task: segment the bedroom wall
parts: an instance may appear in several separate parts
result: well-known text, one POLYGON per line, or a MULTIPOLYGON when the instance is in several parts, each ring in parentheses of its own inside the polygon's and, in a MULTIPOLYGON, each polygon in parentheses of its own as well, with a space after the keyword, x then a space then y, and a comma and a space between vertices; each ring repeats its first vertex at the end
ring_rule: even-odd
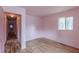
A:
POLYGON ((45 24, 44 27, 44 34, 43 32, 44 36, 45 37, 46 37, 61 43, 71 46, 78 48, 79 48, 79 7, 73 9, 63 12, 62 12, 55 14, 43 17, 42 19, 43 19, 45 24), (73 30, 70 31, 66 30, 64 31, 58 30, 58 18, 63 16, 73 16, 73 20, 74 18, 73 23, 73 30))
POLYGON ((27 23, 26 28, 27 26, 26 32, 27 30, 27 34, 26 37, 27 35, 27 40, 26 41, 32 40, 38 38, 42 37, 42 35, 40 35, 40 31, 42 30, 42 25, 43 27, 42 23, 43 25, 42 20, 40 17, 35 16, 27 15, 26 19, 27 17, 27 23))

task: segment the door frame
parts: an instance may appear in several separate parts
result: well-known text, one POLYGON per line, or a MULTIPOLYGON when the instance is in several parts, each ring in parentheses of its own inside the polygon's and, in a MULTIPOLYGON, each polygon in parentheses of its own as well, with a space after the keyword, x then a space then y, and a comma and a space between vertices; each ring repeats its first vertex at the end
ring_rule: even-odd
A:
MULTIPOLYGON (((4 12, 4 16, 5 16, 5 23, 7 23, 6 16, 7 14, 17 15, 18 17, 20 17, 19 20, 20 23, 19 24, 17 24, 17 29, 16 30, 17 30, 17 36, 20 43, 21 44, 21 28, 23 27, 21 26, 21 15, 20 14, 12 13, 12 12, 4 12), (18 27, 18 25, 20 26, 18 27), (18 31, 19 30, 19 31, 18 31), (19 32, 19 33, 18 33, 19 32)), ((7 39, 7 25, 5 29, 6 29, 6 39, 7 39)), ((18 21, 18 20, 17 21, 18 21)))

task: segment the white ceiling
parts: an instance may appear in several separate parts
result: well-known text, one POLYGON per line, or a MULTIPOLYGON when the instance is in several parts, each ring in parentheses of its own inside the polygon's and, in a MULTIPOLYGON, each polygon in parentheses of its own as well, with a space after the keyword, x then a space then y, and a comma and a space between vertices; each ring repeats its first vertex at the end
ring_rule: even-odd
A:
POLYGON ((24 7, 27 11, 27 14, 35 16, 44 16, 57 13, 61 12, 74 8, 76 6, 23 6, 23 9, 24 7))

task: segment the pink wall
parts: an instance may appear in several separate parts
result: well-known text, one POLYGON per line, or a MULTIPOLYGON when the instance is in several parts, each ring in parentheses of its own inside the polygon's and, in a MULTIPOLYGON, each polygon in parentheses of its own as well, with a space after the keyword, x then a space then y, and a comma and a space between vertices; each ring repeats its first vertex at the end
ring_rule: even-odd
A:
POLYGON ((5 34, 6 34, 5 31, 5 22, 4 17, 3 10, 0 6, 0 53, 3 52, 4 52, 4 46, 6 37, 5 34))
POLYGON ((63 44, 69 45, 74 47, 79 48, 79 7, 78 7, 64 12, 62 12, 55 14, 43 17, 42 19, 45 21, 43 21, 44 23, 44 29, 42 29, 46 32, 44 33, 45 35, 43 36, 49 38, 58 42, 65 43, 63 44), (58 18, 63 16, 73 16, 74 20, 73 21, 74 25, 73 23, 73 30, 69 31, 68 30, 64 31, 62 31, 58 30, 58 18), (48 33, 48 34, 47 35, 47 33, 48 33))
POLYGON ((26 42, 27 41, 31 40, 41 37, 39 32, 42 30, 42 25, 43 27, 41 18, 35 16, 27 15, 26 16, 26 22, 27 20, 26 26, 27 30, 26 28, 27 34, 26 36, 27 38, 26 42))

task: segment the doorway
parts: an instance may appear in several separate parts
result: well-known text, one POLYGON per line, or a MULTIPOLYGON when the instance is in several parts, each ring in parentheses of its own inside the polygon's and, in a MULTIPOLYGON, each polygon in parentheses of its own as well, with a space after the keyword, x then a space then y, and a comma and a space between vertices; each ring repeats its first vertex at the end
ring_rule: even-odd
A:
MULTIPOLYGON (((6 21, 6 42, 5 42, 5 51, 7 51, 7 52, 17 52, 15 51, 16 49, 12 47, 14 45, 14 41, 18 42, 15 44, 18 45, 18 47, 20 47, 21 48, 21 15, 18 14, 15 14, 15 13, 5 12, 4 16, 5 15, 5 21, 6 21), (14 50, 11 50, 11 49, 14 49, 14 50), (9 49, 10 51, 8 51, 9 49), (8 48, 8 47, 10 47, 8 48), (12 41, 12 42, 11 41, 12 41), (11 44, 10 44, 11 43, 11 44), (12 43, 13 43, 13 44, 12 43)), ((15 47, 15 46, 14 47, 15 47)))

